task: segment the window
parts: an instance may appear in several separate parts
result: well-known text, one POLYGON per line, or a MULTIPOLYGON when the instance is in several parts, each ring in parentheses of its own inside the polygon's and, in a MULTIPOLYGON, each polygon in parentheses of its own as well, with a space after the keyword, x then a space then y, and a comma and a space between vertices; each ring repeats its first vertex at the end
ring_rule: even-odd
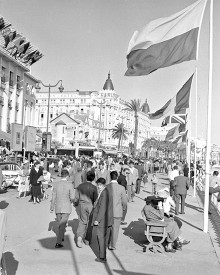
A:
POLYGON ((16 80, 17 84, 17 89, 20 89, 21 87, 21 83, 20 85, 21 81, 21 78, 18 74, 16 78, 17 78, 17 82, 16 80))
POLYGON ((13 73, 14 72, 10 71, 9 84, 11 86, 13 86, 13 73))
POLYGON ((38 103, 38 100, 36 100, 36 103, 38 103))
POLYGON ((6 81, 6 76, 5 78, 6 72, 6 68, 2 66, 2 73, 1 82, 5 83, 6 81))
POLYGON ((63 135, 65 132, 65 127, 63 125, 63 135))
POLYGON ((44 114, 41 114, 41 118, 43 119, 44 118, 44 114))
POLYGON ((52 119, 53 118, 53 114, 50 114, 50 118, 52 119))

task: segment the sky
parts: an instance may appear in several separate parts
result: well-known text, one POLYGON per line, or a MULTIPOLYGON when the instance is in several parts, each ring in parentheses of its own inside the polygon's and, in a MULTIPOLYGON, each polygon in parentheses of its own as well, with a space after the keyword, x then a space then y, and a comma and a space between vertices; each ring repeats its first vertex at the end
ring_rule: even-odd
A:
MULTIPOLYGON (((206 8, 201 28, 198 61, 185 62, 174 66, 158 70, 150 75, 137 77, 128 77, 124 76, 126 69, 126 55, 129 42, 135 30, 139 30, 152 20, 162 17, 166 17, 183 9, 192 4, 196 0, 0 0, 0 15, 6 18, 18 31, 23 33, 45 56, 32 66, 32 75, 41 80, 46 84, 56 84, 58 80, 62 79, 65 90, 70 91, 78 89, 84 91, 94 90, 98 91, 102 89, 109 71, 110 71, 115 90, 123 99, 127 100, 140 98, 142 102, 148 100, 151 112, 158 110, 171 98, 175 95, 193 73, 198 65, 198 114, 198 137, 206 139, 207 119, 207 104, 209 61, 209 3, 206 8)), ((220 80, 219 74, 220 68, 220 56, 218 52, 220 45, 220 20, 220 0, 214 0, 214 40, 213 55, 214 53, 212 104, 212 127, 211 142, 220 145, 220 131, 219 127, 220 109, 220 98, 219 94, 220 80)), ((196 102, 194 81, 191 89, 192 131, 192 136, 195 136, 195 106, 196 102)), ((152 126, 161 126, 161 120, 152 121, 152 126)))

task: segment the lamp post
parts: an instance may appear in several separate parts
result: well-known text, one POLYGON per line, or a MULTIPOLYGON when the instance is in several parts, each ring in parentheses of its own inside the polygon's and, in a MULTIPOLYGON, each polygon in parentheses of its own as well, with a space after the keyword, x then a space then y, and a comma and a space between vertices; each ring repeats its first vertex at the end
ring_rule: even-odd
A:
POLYGON ((98 141, 98 146, 97 147, 99 153, 100 150, 100 146, 101 132, 101 124, 102 118, 101 120, 102 110, 102 106, 105 102, 105 100, 102 101, 101 99, 101 102, 96 101, 99 105, 100 103, 100 113, 99 126, 98 141))
POLYGON ((58 89, 59 89, 59 90, 61 94, 64 90, 64 87, 62 85, 62 80, 60 80, 54 85, 50 85, 52 84, 46 85, 41 81, 38 82, 35 89, 36 89, 37 92, 39 92, 41 88, 40 85, 41 83, 43 87, 49 88, 48 97, 47 115, 47 119, 46 132, 48 138, 49 122, 49 116, 50 106, 50 102, 51 88, 55 87, 60 83, 61 83, 58 89))

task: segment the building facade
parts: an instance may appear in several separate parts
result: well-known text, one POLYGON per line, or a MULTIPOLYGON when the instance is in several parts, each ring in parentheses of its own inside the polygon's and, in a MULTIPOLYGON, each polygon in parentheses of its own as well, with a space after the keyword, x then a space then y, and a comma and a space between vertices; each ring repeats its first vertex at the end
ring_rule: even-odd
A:
POLYGON ((23 125, 19 129, 25 129, 25 126, 35 126, 35 104, 36 100, 35 93, 35 89, 36 83, 40 81, 32 76, 30 72, 31 65, 41 58, 37 56, 38 50, 34 50, 34 48, 28 40, 21 34, 16 31, 13 26, 2 17, 0 17, 1 22, 0 31, 0 141, 11 143, 12 137, 12 123, 23 125))
MULTIPOLYGON (((49 121, 50 119, 49 131, 52 131, 52 126, 51 122, 63 113, 79 121, 84 119, 88 122, 81 123, 81 130, 82 135, 78 135, 78 140, 83 141, 88 140, 92 145, 97 145, 99 139, 102 146, 112 147, 116 147, 119 141, 112 138, 112 129, 119 123, 123 123, 128 132, 128 139, 123 141, 123 146, 128 147, 129 143, 134 141, 134 113, 125 110, 125 102, 116 92, 109 74, 102 90, 98 91, 64 91, 62 94, 57 91, 51 91, 51 96, 49 109, 49 121)), ((43 91, 36 94, 36 125, 42 132, 46 130, 48 103, 48 91, 43 91)), ((149 138, 150 134, 150 121, 147 114, 143 112, 138 113, 139 121, 138 148, 140 148, 145 138, 149 138)), ((68 142, 67 139, 64 143, 68 142)))

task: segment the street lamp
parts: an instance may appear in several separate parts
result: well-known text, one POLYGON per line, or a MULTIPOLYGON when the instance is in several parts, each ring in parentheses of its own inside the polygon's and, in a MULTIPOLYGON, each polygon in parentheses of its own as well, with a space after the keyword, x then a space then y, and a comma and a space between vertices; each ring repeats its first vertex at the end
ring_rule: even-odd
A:
POLYGON ((60 80, 54 85, 49 85, 51 84, 47 85, 43 84, 43 83, 44 82, 40 81, 37 83, 35 88, 37 92, 39 92, 41 88, 40 86, 40 82, 44 87, 49 88, 48 99, 47 117, 47 125, 46 132, 48 132, 49 124, 49 114, 50 102, 50 98, 51 88, 55 87, 60 83, 61 83, 58 89, 59 89, 59 90, 61 94, 64 90, 64 87, 62 85, 62 80, 60 80))
POLYGON ((102 110, 102 106, 105 102, 105 100, 101 100, 101 102, 100 102, 96 100, 93 101, 97 102, 100 106, 100 112, 99 125, 98 140, 98 145, 97 148, 99 153, 100 149, 100 145, 101 133, 101 126, 102 118, 101 120, 102 110))
MULTIPOLYGON (((46 133, 44 133, 46 136, 44 138, 46 149, 46 151, 51 151, 50 150, 50 146, 52 145, 48 145, 48 140, 52 141, 51 140, 51 134, 48 133, 49 125, 49 119, 50 103, 50 98, 51 88, 55 87, 60 83, 61 83, 59 87, 58 88, 61 94, 64 90, 64 87, 62 85, 62 80, 60 80, 54 85, 50 85, 52 84, 46 85, 41 81, 39 81, 36 85, 35 90, 36 88, 36 92, 39 92, 41 88, 40 86, 40 82, 44 87, 49 88, 48 99, 47 114, 47 118, 46 133), (50 134, 50 139, 49 139, 48 135, 49 136, 50 134), (48 149, 49 147, 49 150, 48 149)), ((43 145, 43 136, 42 138, 42 147, 43 145)))

